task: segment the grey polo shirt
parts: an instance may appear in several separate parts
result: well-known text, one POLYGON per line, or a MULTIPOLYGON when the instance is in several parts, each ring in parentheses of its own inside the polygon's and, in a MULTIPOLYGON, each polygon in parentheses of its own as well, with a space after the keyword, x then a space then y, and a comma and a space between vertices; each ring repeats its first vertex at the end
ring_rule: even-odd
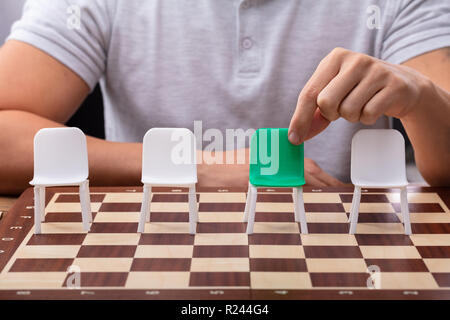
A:
MULTIPOLYGON (((187 127, 192 129, 196 120, 202 121, 203 133, 209 128, 224 129, 271 127, 288 127, 299 93, 321 59, 338 46, 373 56, 394 63, 401 63, 420 54, 450 45, 450 0, 361 0, 355 1, 319 0, 51 0, 28 0, 22 19, 13 26, 10 38, 27 42, 53 56, 75 72, 92 88, 100 81, 104 94, 106 135, 112 141, 140 141, 150 127, 187 127)), ((350 142, 354 132, 365 126, 350 123, 342 119, 332 123, 325 131, 305 144, 306 156, 314 159, 329 173, 345 181, 349 180, 350 156, 350 142)), ((379 128, 389 126, 389 121, 383 117, 373 126, 379 128)))

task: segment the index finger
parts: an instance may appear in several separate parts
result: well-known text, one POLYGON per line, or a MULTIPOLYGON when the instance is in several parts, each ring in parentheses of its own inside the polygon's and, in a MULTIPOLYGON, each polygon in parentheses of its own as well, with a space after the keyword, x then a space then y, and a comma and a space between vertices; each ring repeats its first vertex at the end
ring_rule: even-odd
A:
POLYGON ((317 102, 317 98, 320 93, 327 85, 339 72, 340 68, 341 54, 340 50, 335 50, 321 61, 313 74, 300 93, 296 108, 290 122, 289 131, 289 139, 291 143, 298 144, 312 137, 309 130, 313 129, 314 133, 316 134, 322 131, 330 123, 325 119, 315 114, 318 107, 317 102))

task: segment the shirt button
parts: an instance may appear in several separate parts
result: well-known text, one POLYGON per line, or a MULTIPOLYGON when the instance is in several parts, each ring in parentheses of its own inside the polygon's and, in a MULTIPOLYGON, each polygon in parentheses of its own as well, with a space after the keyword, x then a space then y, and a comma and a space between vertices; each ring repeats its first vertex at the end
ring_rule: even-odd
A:
POLYGON ((241 5, 243 9, 247 9, 251 7, 251 4, 249 0, 245 0, 247 1, 243 1, 241 5))
POLYGON ((253 43, 254 42, 250 39, 252 38, 246 37, 248 38, 244 38, 242 42, 242 47, 245 49, 250 49, 252 47, 253 43))

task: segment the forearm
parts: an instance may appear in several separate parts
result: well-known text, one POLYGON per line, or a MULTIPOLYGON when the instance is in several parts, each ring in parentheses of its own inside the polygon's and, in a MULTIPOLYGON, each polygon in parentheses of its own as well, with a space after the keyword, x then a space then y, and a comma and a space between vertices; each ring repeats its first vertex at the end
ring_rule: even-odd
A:
POLYGON ((220 151, 214 152, 197 150, 197 164, 198 186, 201 187, 219 187, 223 188, 236 187, 246 188, 248 186, 249 172, 249 153, 248 149, 243 150, 238 150, 220 151), (238 155, 246 158, 238 158, 238 155))
POLYGON ((423 88, 423 92, 416 108, 401 119, 413 146, 415 153, 415 157, 417 166, 422 175, 429 184, 435 186, 443 185, 450 186, 450 93, 429 81, 423 88))
MULTIPOLYGON (((35 134, 39 129, 47 127, 61 127, 61 124, 27 112, 26 111, 0 111, 0 149, 2 153, 0 160, 0 194, 18 194, 28 187, 33 174, 33 139, 35 134)), ((135 143, 121 143, 111 142, 91 137, 87 137, 89 163, 90 173, 89 177, 91 185, 136 185, 140 183, 141 167, 141 144, 135 143)))

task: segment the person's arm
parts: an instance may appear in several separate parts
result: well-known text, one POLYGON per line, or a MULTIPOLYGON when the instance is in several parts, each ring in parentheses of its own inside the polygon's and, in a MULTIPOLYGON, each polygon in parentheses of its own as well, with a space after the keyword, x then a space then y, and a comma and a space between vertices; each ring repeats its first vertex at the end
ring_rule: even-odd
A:
POLYGON ((300 93, 296 109, 290 123, 289 138, 292 143, 297 144, 312 137, 325 129, 329 123, 341 117, 353 122, 361 122, 369 125, 375 123, 380 116, 385 115, 398 118, 402 121, 414 147, 418 168, 430 185, 450 185, 450 107, 449 80, 450 60, 448 56, 448 49, 442 49, 412 59, 404 65, 394 65, 372 57, 340 48, 336 48, 323 59, 310 79, 300 93), (409 67, 414 67, 418 72, 409 67))
POLYGON ((431 80, 422 95, 422 101, 418 103, 417 109, 401 120, 414 148, 416 164, 421 173, 431 185, 450 185, 450 48, 440 49, 414 58, 404 63, 403 65, 413 68, 431 80))
MULTIPOLYGON (((1 152, 0 163, 0 194, 18 194, 28 186, 33 174, 33 139, 36 132, 41 128, 62 126, 77 109, 89 92, 87 84, 75 73, 52 57, 30 45, 21 42, 10 40, 0 50, 0 148, 1 152)), ((95 138, 87 137, 90 172, 90 179, 93 185, 137 185, 140 180, 141 156, 141 144, 109 142, 95 138)))

